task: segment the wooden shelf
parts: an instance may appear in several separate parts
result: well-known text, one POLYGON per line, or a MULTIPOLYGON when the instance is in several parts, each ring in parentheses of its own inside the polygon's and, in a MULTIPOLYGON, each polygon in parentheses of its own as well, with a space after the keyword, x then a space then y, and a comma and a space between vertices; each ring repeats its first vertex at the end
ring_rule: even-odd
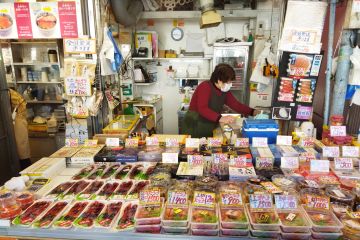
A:
POLYGON ((17 81, 16 84, 62 84, 62 82, 49 82, 33 81, 17 81))

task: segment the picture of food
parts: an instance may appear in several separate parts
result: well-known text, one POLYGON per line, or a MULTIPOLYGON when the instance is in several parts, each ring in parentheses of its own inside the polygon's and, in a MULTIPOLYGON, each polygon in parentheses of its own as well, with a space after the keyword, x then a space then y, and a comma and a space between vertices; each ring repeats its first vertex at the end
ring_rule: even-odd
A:
POLYGON ((13 21, 10 15, 4 13, 0 13, 0 34, 1 34, 5 35, 9 33, 13 24, 13 21))
POLYGON ((54 29, 57 23, 57 19, 56 18, 52 13, 46 12, 42 12, 38 14, 36 19, 36 23, 39 28, 39 29, 44 30, 50 30, 54 29))
POLYGON ((289 59, 288 69, 287 70, 289 75, 292 76, 296 77, 309 76, 312 64, 313 58, 314 57, 302 54, 290 54, 289 59))

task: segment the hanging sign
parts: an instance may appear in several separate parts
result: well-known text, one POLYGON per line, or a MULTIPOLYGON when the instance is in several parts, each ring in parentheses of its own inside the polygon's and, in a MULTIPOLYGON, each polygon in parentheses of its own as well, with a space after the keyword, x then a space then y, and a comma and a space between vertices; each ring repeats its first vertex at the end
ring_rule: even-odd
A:
POLYGON ((275 205, 277 209, 293 209, 293 210, 297 209, 297 199, 295 195, 274 195, 275 199, 275 205))
POLYGON ((267 138, 259 137, 253 137, 252 140, 252 146, 255 147, 267 147, 268 145, 268 140, 267 138))
POLYGON ((91 84, 89 79, 85 77, 78 77, 72 76, 74 77, 67 77, 64 79, 64 83, 65 87, 66 95, 71 96, 91 96, 92 92, 91 91, 91 84))
POLYGON ((359 147, 357 146, 342 146, 342 156, 345 157, 352 157, 356 158, 359 157, 359 147))
POLYGON ((249 138, 237 138, 235 143, 235 147, 238 148, 248 148, 249 146, 249 138))
POLYGON ((96 54, 96 40, 94 39, 64 39, 64 53, 67 54, 96 54))

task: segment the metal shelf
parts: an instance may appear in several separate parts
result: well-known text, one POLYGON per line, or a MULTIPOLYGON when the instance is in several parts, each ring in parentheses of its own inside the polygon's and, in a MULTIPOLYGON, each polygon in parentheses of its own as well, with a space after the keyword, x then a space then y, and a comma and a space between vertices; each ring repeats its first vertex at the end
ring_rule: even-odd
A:
POLYGON ((33 81, 17 81, 16 84, 62 84, 62 82, 49 82, 33 81))
POLYGON ((148 86, 156 84, 158 82, 153 82, 149 83, 134 83, 135 86, 148 86))
POLYGON ((66 102, 62 101, 53 100, 45 101, 36 101, 30 100, 32 101, 27 101, 27 104, 63 104, 66 102))
POLYGON ((201 60, 211 60, 214 58, 210 57, 186 57, 170 58, 144 58, 136 57, 131 59, 136 60, 154 61, 159 60, 178 61, 184 61, 201 60))
POLYGON ((59 63, 20 63, 16 62, 18 63, 13 63, 14 66, 33 66, 44 67, 59 66, 59 63))
POLYGON ((178 80, 209 80, 211 76, 208 76, 204 77, 176 77, 173 79, 178 80))

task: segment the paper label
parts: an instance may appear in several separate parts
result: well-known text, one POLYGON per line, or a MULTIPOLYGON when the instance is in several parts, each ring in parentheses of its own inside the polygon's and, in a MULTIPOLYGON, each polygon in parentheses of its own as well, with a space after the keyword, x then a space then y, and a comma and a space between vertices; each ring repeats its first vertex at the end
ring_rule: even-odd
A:
POLYGON ((274 195, 275 199, 275 204, 277 209, 297 209, 297 199, 295 195, 274 195))
POLYGON ((276 144, 279 145, 291 146, 292 144, 292 136, 288 136, 278 135, 277 138, 276 144))
POLYGON ((119 147, 120 145, 120 143, 119 138, 106 138, 106 146, 111 147, 119 147))
POLYGON ((137 138, 127 138, 125 141, 125 147, 133 148, 137 148, 139 144, 137 143, 139 143, 139 139, 137 138))
POLYGON ((313 180, 305 180, 305 181, 309 187, 314 188, 319 188, 319 187, 318 183, 313 180))
POLYGON ((322 148, 323 152, 323 157, 331 157, 333 158, 338 157, 340 156, 340 152, 339 147, 335 146, 331 146, 331 147, 326 146, 322 148))
POLYGON ((161 203, 160 192, 160 190, 142 190, 141 192, 140 190, 139 200, 141 205, 157 205, 161 203))
POLYGON ((271 182, 261 182, 260 185, 262 185, 267 191, 268 192, 274 194, 283 192, 282 191, 282 190, 276 186, 276 185, 271 182))
POLYGON ((96 54, 96 40, 94 39, 64 39, 64 52, 67 54, 75 54, 73 53, 80 54, 96 54))
POLYGON ((193 205, 196 206, 207 207, 214 208, 215 206, 215 193, 212 193, 200 191, 195 191, 194 194, 193 201, 193 205))
POLYGON ((299 167, 299 158, 297 157, 281 157, 281 168, 290 169, 298 169, 299 167))
POLYGON ((146 145, 149 146, 159 146, 159 142, 158 138, 154 137, 147 137, 146 140, 146 145))
POLYGON ((242 197, 240 193, 230 193, 222 192, 221 194, 220 192, 221 203, 222 205, 227 206, 234 206, 239 207, 243 206, 242 197))
POLYGON ((169 205, 184 205, 188 204, 188 196, 186 192, 184 191, 169 191, 168 194, 168 200, 167 200, 169 205))
POLYGON ((255 147, 267 147, 268 145, 268 140, 267 138, 257 137, 253 137, 252 140, 252 146, 255 147))
POLYGON ((199 148, 200 142, 201 141, 197 138, 186 138, 186 139, 185 147, 188 148, 199 148))
POLYGON ((188 155, 187 158, 189 159, 187 159, 190 166, 202 166, 204 162, 204 157, 201 155, 188 155))
POLYGON ((231 156, 230 159, 230 166, 238 167, 239 168, 246 167, 247 165, 247 160, 245 156, 231 156))
POLYGON ((314 138, 310 137, 302 137, 301 139, 300 137, 299 145, 303 147, 313 147, 315 146, 315 142, 314 138))
POLYGON ((303 162, 310 162, 311 160, 315 160, 316 158, 314 153, 306 152, 302 153, 301 153, 299 157, 299 160, 303 162))
POLYGON ((229 162, 228 159, 228 155, 223 153, 215 153, 214 155, 213 153, 214 163, 217 164, 227 163, 229 162))
POLYGON ((211 147, 221 147, 222 143, 222 139, 220 138, 208 138, 208 146, 211 147))
POLYGON ((273 167, 273 158, 263 157, 257 157, 256 160, 256 169, 272 169, 273 167))
POLYGON ((346 126, 330 126, 330 136, 334 137, 337 136, 346 136, 346 126))
POLYGON ((336 158, 334 159, 335 163, 335 170, 353 170, 353 160, 350 158, 336 158))
POLYGON ((79 145, 78 139, 72 139, 66 138, 65 141, 65 146, 68 147, 78 147, 79 145))
POLYGON ((253 166, 250 167, 236 168, 237 172, 235 173, 240 176, 256 176, 256 172, 253 166))
POLYGON ((164 152, 166 153, 162 153, 162 162, 165 163, 178 163, 178 153, 164 152))
POLYGON ((92 140, 88 139, 85 139, 84 146, 87 147, 97 147, 98 141, 97 139, 90 139, 92 140))
POLYGON ((10 227, 10 220, 4 219, 0 219, 0 227, 10 227))
POLYGON ((315 172, 328 173, 329 171, 329 160, 311 160, 310 163, 310 170, 311 172, 315 172))
POLYGON ((179 147, 179 143, 178 139, 174 138, 166 138, 165 141, 165 146, 168 147, 179 147))
POLYGON ((273 207, 272 196, 269 194, 251 194, 249 199, 250 205, 251 210, 264 211, 262 210, 272 209, 273 207))
POLYGON ((295 213, 291 213, 287 215, 289 216, 286 217, 286 220, 290 221, 290 222, 294 220, 296 218, 296 214, 295 213))
POLYGON ((319 196, 308 194, 306 196, 306 205, 308 208, 324 210, 329 210, 330 208, 330 198, 325 196, 319 196))
POLYGON ((357 146, 342 146, 342 156, 345 157, 355 157, 355 158, 359 157, 359 147, 357 146))
POLYGON ((248 148, 249 146, 249 138, 237 138, 235 143, 235 147, 238 148, 248 148))

